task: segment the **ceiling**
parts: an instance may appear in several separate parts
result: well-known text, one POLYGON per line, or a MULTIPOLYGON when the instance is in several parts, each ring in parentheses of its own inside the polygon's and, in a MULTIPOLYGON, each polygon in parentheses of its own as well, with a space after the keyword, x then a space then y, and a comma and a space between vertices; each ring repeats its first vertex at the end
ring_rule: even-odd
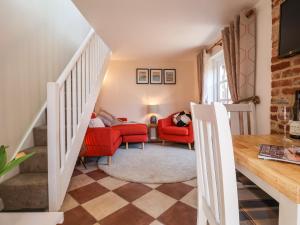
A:
POLYGON ((253 6, 257 0, 73 0, 79 9, 96 31, 112 49, 113 53, 112 58, 116 60, 157 59, 186 59, 194 56, 200 46, 209 45, 219 37, 220 31, 240 10, 253 6))

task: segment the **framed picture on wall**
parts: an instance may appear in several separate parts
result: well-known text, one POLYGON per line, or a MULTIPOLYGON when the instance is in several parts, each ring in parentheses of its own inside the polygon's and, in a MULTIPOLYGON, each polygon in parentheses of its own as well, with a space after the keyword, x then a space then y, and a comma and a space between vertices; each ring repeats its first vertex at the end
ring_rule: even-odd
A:
POLYGON ((176 69, 165 69, 164 72, 164 84, 176 84, 176 69))
POLYGON ((144 68, 137 68, 136 71, 136 84, 148 84, 149 82, 149 70, 144 68))
POLYGON ((150 83, 153 84, 162 84, 162 70, 160 69, 150 69, 150 83))

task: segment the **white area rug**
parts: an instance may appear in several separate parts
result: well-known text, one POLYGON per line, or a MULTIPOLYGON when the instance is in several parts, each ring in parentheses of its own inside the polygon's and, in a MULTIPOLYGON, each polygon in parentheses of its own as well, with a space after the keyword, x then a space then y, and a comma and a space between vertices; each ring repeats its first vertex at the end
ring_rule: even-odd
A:
POLYGON ((196 177, 196 156, 195 151, 184 149, 174 146, 162 146, 158 144, 146 144, 144 150, 132 147, 127 150, 123 149, 118 149, 113 158, 111 166, 106 165, 107 160, 106 157, 102 157, 99 161, 99 168, 101 169, 111 176, 128 181, 142 183, 170 183, 187 181, 196 177))

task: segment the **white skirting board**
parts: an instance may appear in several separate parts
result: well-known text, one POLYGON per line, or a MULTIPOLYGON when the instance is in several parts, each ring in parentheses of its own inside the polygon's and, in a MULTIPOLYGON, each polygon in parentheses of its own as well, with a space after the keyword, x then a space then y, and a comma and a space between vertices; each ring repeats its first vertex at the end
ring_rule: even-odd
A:
POLYGON ((62 224, 63 222, 64 217, 62 212, 44 212, 40 213, 0 213, 0 225, 53 225, 62 224))

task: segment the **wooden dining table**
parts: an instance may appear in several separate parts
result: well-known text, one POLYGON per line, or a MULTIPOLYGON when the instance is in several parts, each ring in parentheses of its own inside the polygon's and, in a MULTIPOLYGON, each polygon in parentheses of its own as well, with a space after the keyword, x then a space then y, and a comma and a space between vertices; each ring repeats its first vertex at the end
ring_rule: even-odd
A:
POLYGON ((258 159, 259 145, 262 144, 283 145, 283 137, 278 135, 238 135, 233 137, 234 154, 236 165, 236 169, 242 173, 263 190, 276 200, 279 204, 279 225, 300 225, 300 165, 269 160, 258 159))

